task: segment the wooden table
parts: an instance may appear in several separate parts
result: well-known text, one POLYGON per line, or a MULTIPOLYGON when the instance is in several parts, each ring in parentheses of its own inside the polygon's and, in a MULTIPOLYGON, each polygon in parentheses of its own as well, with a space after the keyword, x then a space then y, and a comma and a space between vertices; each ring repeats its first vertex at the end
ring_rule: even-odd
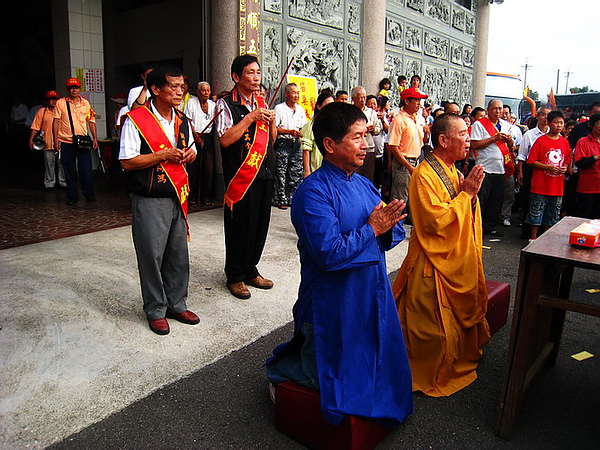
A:
POLYGON ((566 217, 521 251, 518 279, 510 340, 502 387, 499 414, 495 434, 505 439, 509 438, 525 391, 544 365, 553 366, 556 362, 566 311, 572 311, 600 317, 600 307, 586 304, 569 301, 569 296, 573 274, 575 267, 600 270, 600 247, 596 249, 572 246, 568 242, 569 232, 580 224, 590 220, 574 217, 566 217))

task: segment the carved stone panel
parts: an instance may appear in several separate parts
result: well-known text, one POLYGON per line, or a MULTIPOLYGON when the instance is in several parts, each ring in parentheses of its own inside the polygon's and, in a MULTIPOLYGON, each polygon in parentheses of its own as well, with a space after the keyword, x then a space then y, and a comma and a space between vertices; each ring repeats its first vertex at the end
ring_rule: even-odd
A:
POLYGON ((282 10, 281 0, 264 0, 263 2, 265 12, 266 11, 281 14, 282 10))
POLYGON ((268 87, 275 89, 281 75, 282 69, 282 31, 280 25, 272 25, 263 21, 263 59, 261 63, 263 78, 263 84, 268 87))
POLYGON ((405 43, 406 49, 412 51, 422 53, 422 29, 417 27, 406 24, 406 32, 405 43))
MULTIPOLYGON (((298 75, 316 77, 319 88, 328 87, 335 90, 342 88, 343 80, 344 40, 340 38, 334 38, 296 28, 289 27, 287 32, 288 48, 288 58, 295 58, 289 72, 298 75)), ((359 57, 358 44, 348 44, 349 50, 351 45, 355 51, 353 62, 348 57, 348 74, 353 73, 353 78, 357 83, 359 68, 359 57)), ((350 84, 350 74, 347 80, 350 84)))
POLYGON ((350 3, 348 11, 348 32, 359 35, 361 32, 361 5, 354 3, 350 3))
POLYGON ((465 33, 472 36, 475 36, 475 16, 472 16, 468 14, 466 14, 465 19, 465 33))
POLYGON ((414 10, 423 13, 425 5, 424 6, 425 0, 406 0, 406 6, 413 9, 414 10))
POLYGON ((289 15, 295 18, 312 22, 341 30, 343 29, 343 4, 342 0, 289 0, 289 15))
POLYGON ((462 100, 461 91, 460 93, 461 83, 461 72, 454 70, 450 70, 450 76, 448 86, 448 96, 447 100, 456 102, 460 104, 462 100))
POLYGON ((474 60, 474 50, 473 48, 465 47, 463 51, 463 65, 466 67, 473 68, 474 60))
POLYGON ((392 89, 390 89, 388 97, 392 105, 396 105, 399 104, 399 97, 397 87, 397 79, 399 75, 404 75, 403 68, 403 62, 401 54, 391 53, 386 53, 385 57, 384 70, 385 76, 389 78, 392 84, 392 89))
POLYGON ((473 78, 471 74, 461 73, 461 104, 471 103, 472 92, 473 78))
POLYGON ((349 42, 347 46, 348 53, 347 56, 347 77, 348 85, 351 88, 359 84, 360 55, 360 48, 357 43, 349 42))
POLYGON ((434 57, 439 59, 448 60, 449 40, 440 36, 435 35, 426 31, 424 33, 424 52, 426 55, 434 57))
POLYGON ((463 45, 455 42, 451 42, 450 47, 450 59, 452 63, 463 66, 463 45))
POLYGON ((463 31, 465 30, 466 20, 466 14, 465 10, 459 7, 455 6, 452 11, 452 26, 457 29, 463 31))
POLYGON ((409 58, 405 58, 405 65, 404 74, 408 80, 414 75, 418 75, 422 77, 421 68, 421 61, 416 59, 409 58))
POLYGON ((423 91, 428 94, 432 102, 440 104, 439 103, 447 98, 448 78, 448 68, 424 64, 422 79, 423 91))
POLYGON ((426 5, 425 13, 427 16, 440 21, 446 24, 450 25, 450 5, 447 0, 427 0, 427 7, 426 5))
POLYGON ((402 23, 394 19, 388 17, 386 21, 386 43, 399 47, 402 47, 403 27, 402 23))

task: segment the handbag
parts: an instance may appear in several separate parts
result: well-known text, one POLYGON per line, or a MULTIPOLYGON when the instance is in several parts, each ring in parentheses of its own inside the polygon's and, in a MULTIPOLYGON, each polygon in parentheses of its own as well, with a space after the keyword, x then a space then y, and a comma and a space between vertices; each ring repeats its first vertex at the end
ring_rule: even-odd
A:
POLYGON ((90 136, 86 134, 87 135, 76 135, 75 133, 70 106, 70 102, 67 101, 66 103, 68 114, 70 124, 73 138, 73 144, 76 150, 85 151, 91 151, 93 147, 93 142, 90 136))

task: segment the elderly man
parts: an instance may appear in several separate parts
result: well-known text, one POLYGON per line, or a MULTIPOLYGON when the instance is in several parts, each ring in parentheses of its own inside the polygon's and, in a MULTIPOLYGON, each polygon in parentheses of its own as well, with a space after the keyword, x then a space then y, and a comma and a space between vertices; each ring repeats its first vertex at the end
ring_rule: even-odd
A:
POLYGON ((302 151, 300 146, 301 130, 307 120, 304 108, 298 104, 299 98, 299 87, 294 83, 289 83, 284 88, 285 101, 275 106, 275 112, 277 132, 277 138, 275 142, 276 164, 276 174, 274 186, 273 203, 281 209, 287 209, 291 204, 293 196, 303 177, 302 151))
POLYGON ((190 191, 189 203, 193 205, 197 204, 199 200, 204 205, 211 206, 214 199, 213 179, 215 160, 215 151, 213 125, 208 126, 215 114, 215 103, 211 98, 211 86, 207 81, 202 81, 197 84, 197 97, 192 97, 185 106, 185 115, 191 119, 194 129, 198 133, 202 132, 201 141, 196 146, 199 157, 187 167, 189 177, 190 191))
POLYGON ((403 199, 408 205, 408 188, 410 177, 414 171, 421 153, 421 148, 426 139, 423 127, 417 123, 417 113, 421 106, 421 100, 429 96, 412 87, 402 91, 401 98, 404 104, 400 111, 394 118, 390 126, 388 146, 392 159, 392 176, 391 199, 403 199))
POLYGON ((364 176, 373 183, 375 171, 375 143, 373 137, 380 134, 382 130, 382 126, 376 111, 366 106, 367 96, 365 88, 361 86, 356 86, 351 91, 351 95, 352 103, 362 111, 367 118, 367 133, 366 137, 368 148, 366 157, 364 163, 356 172, 364 176))
POLYGON ((377 191, 369 181, 354 173, 363 163, 368 147, 366 140, 367 122, 363 113, 355 106, 334 102, 324 107, 314 121, 314 136, 320 151, 324 156, 323 165, 302 183, 297 192, 292 207, 292 222, 297 232, 301 266, 301 281, 298 299, 294 307, 295 330, 293 339, 275 349, 274 356, 267 363, 267 373, 272 383, 293 380, 307 387, 320 390, 321 410, 326 420, 333 424, 339 424, 345 415, 355 415, 378 420, 391 426, 401 423, 412 411, 412 401, 410 375, 400 324, 387 277, 385 252, 403 239, 404 231, 401 225, 403 202, 395 200, 384 206, 377 191))
POLYGON ((257 57, 250 55, 242 55, 235 58, 231 67, 232 78, 235 85, 228 95, 218 100, 216 109, 223 110, 217 121, 217 128, 220 138, 224 180, 227 187, 224 202, 224 223, 226 258, 225 267, 228 288, 232 295, 240 299, 249 299, 251 295, 247 285, 262 289, 271 289, 274 282, 261 276, 257 267, 265 244, 269 226, 274 168, 274 157, 271 144, 276 134, 274 111, 268 109, 263 97, 255 94, 260 90, 261 72, 257 57))
POLYGON ((475 156, 475 163, 483 166, 486 176, 478 195, 480 200, 483 219, 483 227, 484 233, 493 237, 502 237, 503 233, 496 228, 500 215, 504 197, 505 185, 505 179, 513 175, 514 171, 514 164, 512 154, 513 141, 510 131, 511 125, 500 118, 503 108, 502 100, 494 99, 489 102, 487 109, 487 116, 480 119, 472 124, 471 139, 471 147, 475 156))
POLYGON ((88 123, 92 138, 92 149, 98 148, 97 131, 95 120, 95 114, 89 102, 80 95, 81 83, 78 78, 68 78, 65 84, 69 95, 58 100, 53 111, 53 127, 54 149, 60 151, 62 166, 65 174, 67 191, 67 204, 74 207, 78 199, 77 186, 77 176, 79 176, 82 191, 86 200, 90 202, 96 202, 93 186, 92 158, 90 149, 78 148, 74 142, 75 136, 88 136, 88 123))
POLYGON ((466 158, 469 150, 469 136, 466 124, 458 115, 444 114, 436 118, 432 126, 432 141, 434 148, 414 172, 410 184, 410 197, 412 201, 413 232, 410 240, 408 253, 392 287, 402 324, 412 374, 413 390, 435 397, 450 395, 466 386, 476 379, 476 368, 482 353, 482 347, 489 341, 489 329, 484 317, 487 310, 487 296, 482 259, 481 215, 477 195, 484 178, 483 167, 476 164, 464 181, 453 162, 466 158))
POLYGON ((119 158, 122 166, 128 175, 128 187, 132 194, 132 234, 137 257, 144 308, 151 330, 160 335, 168 334, 170 329, 166 318, 172 318, 183 323, 193 325, 199 323, 199 317, 187 309, 186 302, 188 293, 189 273, 187 210, 188 180, 184 165, 192 162, 196 157, 195 149, 188 147, 190 135, 188 120, 177 108, 183 97, 183 75, 178 69, 166 67, 155 69, 147 75, 146 80, 151 99, 145 106, 141 106, 128 113, 122 129, 119 158))

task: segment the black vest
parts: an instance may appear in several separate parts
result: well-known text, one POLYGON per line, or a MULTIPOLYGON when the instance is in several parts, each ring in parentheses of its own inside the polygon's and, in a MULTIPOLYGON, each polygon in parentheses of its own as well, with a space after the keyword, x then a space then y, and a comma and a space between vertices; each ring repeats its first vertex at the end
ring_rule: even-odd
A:
MULTIPOLYGON (((255 132, 257 122, 253 122, 245 132, 240 139, 228 147, 221 147, 223 172, 226 187, 235 175, 247 156, 248 150, 246 146, 246 142, 252 142, 255 132)), ((270 135, 264 160, 256 176, 255 180, 273 179, 275 160, 270 135)), ((239 123, 245 115, 249 113, 247 107, 239 102, 235 102, 232 98, 230 93, 222 99, 227 103, 232 115, 233 125, 239 123)))
MULTIPOLYGON (((143 169, 128 171, 127 183, 128 191, 141 196, 150 197, 177 197, 176 190, 168 178, 165 171, 158 165, 143 169)), ((189 145, 189 122, 185 115, 180 111, 174 108, 176 114, 175 123, 177 142, 176 148, 182 149, 189 145)), ((140 133, 141 145, 140 154, 149 154, 153 152, 140 133)))

